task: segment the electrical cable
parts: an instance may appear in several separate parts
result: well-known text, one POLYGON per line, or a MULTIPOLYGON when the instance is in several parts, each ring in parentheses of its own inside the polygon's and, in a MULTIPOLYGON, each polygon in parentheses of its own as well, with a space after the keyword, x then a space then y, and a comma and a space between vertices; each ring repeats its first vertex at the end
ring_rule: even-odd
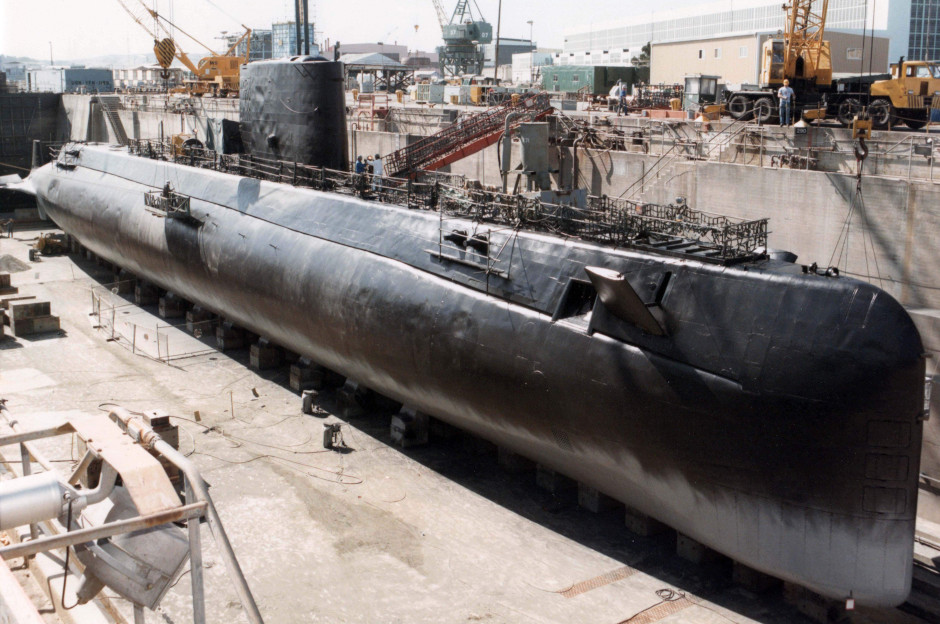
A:
MULTIPOLYGON (((68 611, 78 606, 79 602, 78 598, 76 596, 76 602, 70 606, 66 606, 65 602, 67 581, 69 574, 69 566, 71 547, 67 544, 65 547, 66 554, 64 563, 63 584, 60 601, 64 610, 68 611)), ((70 496, 68 505, 66 529, 66 533, 71 532, 72 510, 73 501, 70 496)))

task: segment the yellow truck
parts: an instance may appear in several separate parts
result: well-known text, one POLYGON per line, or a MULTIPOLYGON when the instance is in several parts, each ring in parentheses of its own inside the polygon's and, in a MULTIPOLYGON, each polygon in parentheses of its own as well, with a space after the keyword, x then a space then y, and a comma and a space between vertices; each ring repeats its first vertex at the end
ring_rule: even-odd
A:
POLYGON ((906 61, 902 56, 898 63, 891 65, 891 78, 873 81, 866 90, 858 89, 853 92, 832 93, 827 96, 827 106, 830 113, 846 126, 866 105, 875 129, 888 129, 895 124, 902 123, 913 129, 923 128, 930 119, 931 109, 940 109, 940 63, 929 61, 906 61))

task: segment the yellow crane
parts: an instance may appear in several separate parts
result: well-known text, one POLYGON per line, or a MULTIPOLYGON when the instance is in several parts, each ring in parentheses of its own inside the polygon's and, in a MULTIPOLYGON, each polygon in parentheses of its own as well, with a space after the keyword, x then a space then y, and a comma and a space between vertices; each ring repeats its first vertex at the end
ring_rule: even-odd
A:
POLYGON ((791 83, 796 93, 796 110, 806 113, 812 109, 814 117, 823 114, 819 107, 822 94, 830 90, 832 83, 832 68, 829 42, 823 39, 828 5, 828 0, 791 0, 789 4, 784 4, 783 8, 787 14, 783 36, 769 39, 763 43, 761 54, 760 89, 735 91, 728 96, 726 108, 735 119, 748 119, 752 117, 761 123, 766 123, 776 116, 778 105, 776 91, 786 79, 791 83))
POLYGON ((207 94, 222 96, 238 92, 239 84, 240 66, 248 60, 250 49, 250 39, 251 29, 243 25, 245 31, 224 54, 219 54, 144 4, 142 0, 137 1, 153 19, 155 25, 151 28, 122 0, 117 0, 130 17, 154 39, 154 50, 158 63, 165 69, 169 67, 174 57, 195 75, 195 80, 185 82, 184 90, 191 95, 201 96, 207 94), (194 64, 175 41, 167 25, 179 31, 207 50, 209 54, 194 64), (239 45, 247 40, 245 57, 234 54, 239 45), (160 31, 164 34, 161 38, 160 31))

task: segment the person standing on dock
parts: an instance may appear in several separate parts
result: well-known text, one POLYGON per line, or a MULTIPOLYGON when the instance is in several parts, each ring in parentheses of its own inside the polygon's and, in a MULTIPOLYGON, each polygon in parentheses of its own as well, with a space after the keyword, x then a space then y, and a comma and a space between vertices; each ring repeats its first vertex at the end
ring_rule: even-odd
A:
POLYGON ((361 174, 365 172, 365 163, 364 163, 361 155, 358 156, 355 164, 354 171, 357 174, 361 174))
POLYGON ((381 179, 384 174, 384 168, 381 155, 376 153, 373 161, 374 173, 372 187, 373 193, 377 190, 381 190, 382 185, 382 181, 381 179))
POLYGON ((795 93, 793 89, 789 86, 789 80, 784 78, 783 86, 778 89, 778 97, 780 105, 780 126, 789 126, 791 123, 791 117, 792 105, 795 93))
POLYGON ((10 218, 2 223, 3 229, 6 233, 7 237, 13 239, 14 219, 10 218))

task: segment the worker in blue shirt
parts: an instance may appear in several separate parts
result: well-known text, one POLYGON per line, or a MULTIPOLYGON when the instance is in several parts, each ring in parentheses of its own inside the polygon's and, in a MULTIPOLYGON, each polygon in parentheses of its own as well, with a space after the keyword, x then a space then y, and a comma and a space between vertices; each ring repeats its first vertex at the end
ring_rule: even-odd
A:
POLYGON ((791 123, 791 115, 793 100, 795 95, 794 91, 789 85, 789 79, 783 80, 783 86, 778 89, 778 96, 780 107, 780 126, 789 126, 791 123))
POLYGON ((361 155, 357 157, 355 165, 354 172, 357 174, 361 174, 365 172, 365 163, 364 163, 361 155))

